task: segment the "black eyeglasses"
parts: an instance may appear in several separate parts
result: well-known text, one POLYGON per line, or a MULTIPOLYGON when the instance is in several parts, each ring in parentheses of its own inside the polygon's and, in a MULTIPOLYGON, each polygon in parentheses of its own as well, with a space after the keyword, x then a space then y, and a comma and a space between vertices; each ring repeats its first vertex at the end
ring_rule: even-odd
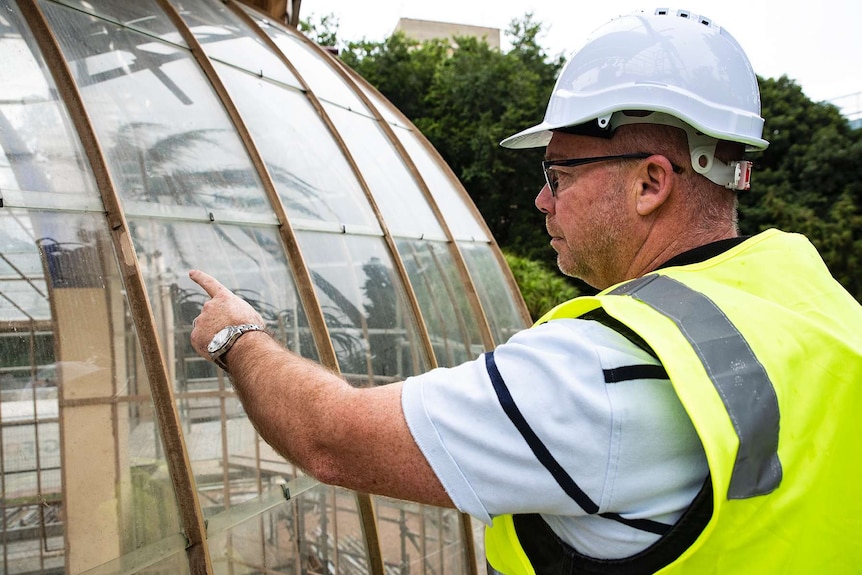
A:
MULTIPOLYGON (((618 155, 571 159, 549 160, 542 161, 542 166, 544 173, 546 182, 551 192, 552 196, 556 196, 558 185, 559 174, 550 168, 555 166, 564 167, 574 167, 587 164, 605 161, 618 160, 645 159, 655 154, 648 153, 634 153, 618 155)), ((673 165, 674 172, 681 173, 682 169, 675 165, 673 165)))

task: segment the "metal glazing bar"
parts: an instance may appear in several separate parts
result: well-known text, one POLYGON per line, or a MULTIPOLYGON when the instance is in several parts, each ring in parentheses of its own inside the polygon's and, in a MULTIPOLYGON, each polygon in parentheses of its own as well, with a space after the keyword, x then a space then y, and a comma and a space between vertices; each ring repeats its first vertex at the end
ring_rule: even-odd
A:
POLYGON ((179 420, 174 405, 173 393, 167 367, 164 362, 151 306, 117 191, 109 171, 105 157, 80 93, 57 40, 35 0, 21 0, 18 5, 31 30, 53 77, 59 93, 68 108, 74 126, 82 142, 103 200, 114 249, 120 268, 121 277, 128 296, 131 314, 140 339, 143 361, 148 378, 161 435, 165 445, 167 462, 185 532, 186 550, 192 574, 213 574, 207 546, 204 522, 197 499, 197 493, 179 420))
MULTIPOLYGON (((515 280, 489 227, 474 203, 456 175, 437 150, 420 130, 414 130, 414 134, 423 144, 433 159, 445 174, 464 201, 466 206, 476 219, 479 226, 483 228, 492 246, 492 251, 501 267, 510 289, 513 293, 517 294, 516 303, 523 318, 527 324, 534 323, 532 319, 515 280)), ((350 70, 356 81, 360 82, 370 90, 379 94, 378 90, 355 72, 350 70)), ((410 120, 399 110, 392 105, 390 112, 399 117, 407 124, 410 120)), ((385 98, 380 94, 381 99, 385 98)))
MULTIPOLYGON (((466 287, 468 295, 476 316, 483 342, 487 350, 493 349, 494 341, 487 318, 482 307, 473 281, 461 252, 446 221, 427 184, 418 169, 389 125, 378 110, 359 86, 359 82, 374 90, 367 82, 342 64, 313 42, 302 36, 306 43, 323 55, 327 61, 332 62, 332 67, 354 91, 372 113, 386 136, 389 140, 414 178, 441 226, 452 248, 453 258, 466 287)), ((393 241, 392 247, 407 285, 410 285, 402 262, 393 241)), ((476 574, 475 555, 467 557, 467 568, 472 575, 476 574)), ((508 267, 503 260, 501 267, 511 280, 511 285, 515 285, 508 267)), ((492 239, 493 251, 500 261, 503 258, 492 239)), ((464 539, 470 538, 472 543, 472 532, 465 532, 461 533, 464 539)), ((529 319, 529 315, 521 298, 522 313, 529 319)), ((387 239, 391 238, 388 229, 384 227, 387 239)), ((424 140, 430 151, 434 149, 424 140)), ((371 199, 376 212, 378 209, 371 199)), ((472 205, 472 201, 468 201, 468 206, 472 205)), ((520 294, 516 287, 514 292, 520 294)), ((462 189, 459 182, 457 188, 462 189)), ((480 216, 478 221, 483 222, 480 216)), ((447 173, 452 174, 450 169, 447 173)), ((488 236, 492 238, 489 231, 488 236)))
MULTIPOLYGON (((300 476, 290 481, 269 489, 257 496, 211 517, 207 521, 208 537, 214 538, 251 519, 277 507, 318 485, 317 481, 309 476, 300 476)), ((136 550, 117 559, 81 573, 80 575, 132 575, 169 558, 182 551, 185 545, 185 539, 180 534, 161 540, 136 550)))
MULTIPOLYGON (((214 67, 200 44, 185 24, 181 17, 166 0, 158 0, 159 5, 163 7, 177 26, 222 102, 233 122, 258 172, 272 206, 281 225, 279 229, 286 247, 301 300, 303 301, 322 364, 333 370, 339 370, 337 358, 328 331, 319 301, 314 290, 310 274, 298 244, 297 238, 290 225, 287 214, 263 159, 249 131, 214 67)), ((370 573, 383 575, 384 570, 378 534, 368 496, 357 493, 359 512, 368 548, 370 573)), ((260 28, 240 9, 229 4, 240 17, 246 20, 254 31, 260 28)), ((299 75, 286 59, 281 60, 302 81, 299 75)), ((260 36, 271 47, 268 36, 261 32, 260 36)), ((276 55, 280 55, 281 51, 275 50, 276 55)))
POLYGON ((286 211, 279 197, 272 178, 258 149, 246 125, 220 77, 199 42, 175 8, 166 0, 157 0, 158 5, 166 12, 190 48, 194 56, 226 110, 240 137, 259 176, 277 219, 280 223, 279 231, 285 246, 300 298, 303 303, 322 364, 332 369, 337 369, 337 359, 329 337, 328 331, 308 269, 298 245, 296 237, 287 217, 286 211))
MULTIPOLYGON (((432 365, 437 365, 428 332, 422 317, 415 294, 406 278, 406 270, 376 204, 371 196, 369 187, 344 141, 319 100, 309 88, 302 76, 269 36, 234 2, 228 2, 228 6, 253 29, 259 31, 259 38, 285 65, 298 80, 304 89, 311 105, 317 112, 343 153, 367 197, 384 233, 387 244, 405 288, 412 308, 418 320, 418 324, 424 347, 432 365)), ((373 505, 369 495, 357 492, 356 496, 360 519, 368 554, 369 570, 372 575, 383 575, 385 570, 378 529, 373 505)), ((321 363, 334 370, 339 371, 337 361, 333 358, 332 363, 328 364, 321 359, 321 363)), ((312 284, 308 276, 305 280, 310 289, 312 284)))
MULTIPOLYGON (((334 67, 354 88, 358 96, 372 112, 384 133, 390 140, 414 178, 441 226, 452 248, 453 258, 467 290, 468 296, 476 314, 486 351, 492 350, 495 344, 491 329, 463 255, 430 189, 414 163, 389 124, 367 96, 358 86, 362 85, 370 91, 378 94, 381 101, 387 101, 376 89, 363 78, 336 59, 334 67)), ((456 189, 462 192, 466 198, 465 202, 480 224, 485 228, 494 252, 498 259, 503 259, 481 216, 476 212, 472 201, 467 197, 460 183, 445 163, 440 160, 447 169, 446 173, 451 177, 456 189)), ((423 136, 420 140, 436 160, 440 156, 423 136)), ((406 123, 413 125, 406 117, 393 107, 392 111, 398 113, 406 123)), ((508 270, 508 266, 503 264, 504 270, 508 270)), ((414 133, 419 134, 418 130, 414 133)))
MULTIPOLYGON (((340 148, 358 181, 384 234, 384 239, 404 288, 412 312, 417 319, 418 326, 424 349, 432 364, 436 367, 433 348, 415 292, 410 284, 404 264, 399 254, 393 238, 371 191, 369 186, 344 140, 341 136, 318 98, 308 86, 300 73, 292 64, 275 44, 269 36, 261 31, 261 38, 289 68, 297 78, 304 89, 311 104, 318 113, 340 148)), ((242 9, 235 8, 236 12, 241 14, 255 29, 260 29, 248 16, 242 9)), ((364 97, 355 86, 345 78, 347 84, 353 88, 359 98, 364 97)), ((295 31, 289 31, 292 35, 300 37, 303 41, 308 42, 307 38, 295 31)), ((317 50, 323 52, 318 46, 311 43, 317 50)))

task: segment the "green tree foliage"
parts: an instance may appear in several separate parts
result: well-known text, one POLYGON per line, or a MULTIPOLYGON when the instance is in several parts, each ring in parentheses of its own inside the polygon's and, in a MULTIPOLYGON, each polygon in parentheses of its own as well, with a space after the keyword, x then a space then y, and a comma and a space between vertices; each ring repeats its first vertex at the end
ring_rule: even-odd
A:
POLYGON ((502 138, 540 120, 563 58, 549 58, 537 41, 543 27, 528 14, 523 19, 513 21, 507 33, 513 47, 506 53, 489 47, 486 42, 468 37, 419 43, 398 33, 382 42, 352 42, 342 54, 342 59, 375 86, 413 121, 438 150, 459 177, 501 246, 508 246, 519 254, 550 262, 555 256, 549 246, 541 215, 532 204, 542 182, 540 167, 543 150, 511 151, 498 147, 502 138))
POLYGON ((504 251, 504 256, 521 291, 528 309, 534 321, 558 304, 578 296, 580 291, 568 282, 558 271, 543 263, 516 255, 508 251, 504 251))
POLYGON ((771 144, 763 153, 753 154, 755 169, 752 179, 752 191, 740 195, 740 226, 742 233, 752 234, 771 227, 805 234, 816 245, 832 273, 858 300, 862 300, 862 184, 862 131, 852 129, 836 107, 827 103, 811 101, 793 80, 783 76, 777 79, 759 79, 762 98, 762 114, 765 120, 764 136, 771 144))
POLYGON ((299 26, 299 30, 312 40, 321 46, 334 47, 338 45, 338 36, 339 20, 334 14, 330 13, 319 17, 312 13, 308 18, 300 20, 299 26))
POLYGON ((359 41, 349 43, 341 55, 342 60, 350 66, 377 88, 401 111, 413 121, 429 117, 427 95, 433 84, 438 67, 447 60, 449 53, 452 49, 446 40, 429 40, 421 44, 407 37, 401 32, 397 32, 382 42, 359 41))

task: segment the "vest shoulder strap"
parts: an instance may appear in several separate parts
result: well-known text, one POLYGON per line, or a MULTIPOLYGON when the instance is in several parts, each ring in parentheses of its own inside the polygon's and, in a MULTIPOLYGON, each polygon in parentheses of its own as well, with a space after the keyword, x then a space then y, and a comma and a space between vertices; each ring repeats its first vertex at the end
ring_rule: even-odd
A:
POLYGON ((518 539, 536 573, 547 575, 645 575, 654 573, 671 563, 693 544, 711 519, 713 511, 713 491, 711 477, 708 476, 695 499, 673 527, 655 543, 640 553, 624 559, 604 560, 585 556, 563 541, 553 532, 539 514, 513 515, 513 521, 518 539))
POLYGON ((650 345, 633 330, 615 318, 610 316, 603 308, 599 307, 580 316, 579 319, 595 321, 602 324, 615 331, 646 352, 654 358, 658 359, 657 355, 650 345))

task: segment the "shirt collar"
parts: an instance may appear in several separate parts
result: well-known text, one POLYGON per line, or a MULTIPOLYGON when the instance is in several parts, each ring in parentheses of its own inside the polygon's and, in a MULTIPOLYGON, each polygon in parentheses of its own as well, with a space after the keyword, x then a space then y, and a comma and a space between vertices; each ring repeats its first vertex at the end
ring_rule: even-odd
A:
POLYGON ((750 238, 750 236, 740 236, 736 237, 720 240, 697 247, 674 256, 656 269, 661 269, 669 267, 688 265, 704 261, 719 255, 740 244, 750 238))

